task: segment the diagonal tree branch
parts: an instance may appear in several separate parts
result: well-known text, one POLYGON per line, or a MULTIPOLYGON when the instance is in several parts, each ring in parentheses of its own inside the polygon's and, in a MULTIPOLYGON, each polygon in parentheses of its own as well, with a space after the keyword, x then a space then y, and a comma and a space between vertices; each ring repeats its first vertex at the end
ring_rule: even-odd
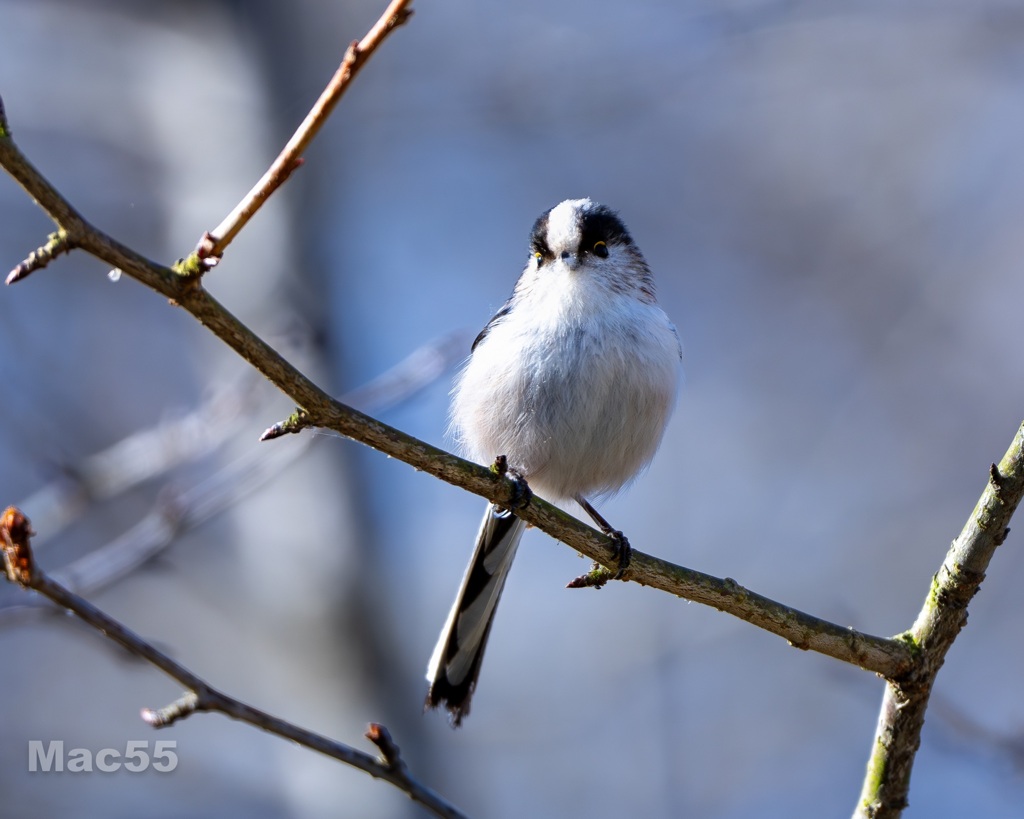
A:
MULTIPOLYGON (((166 472, 181 463, 213 452, 223 443, 230 429, 236 429, 244 406, 248 422, 261 410, 247 399, 250 385, 246 382, 224 390, 182 418, 138 432, 66 469, 66 476, 44 487, 17 505, 30 512, 49 538, 70 523, 89 502, 107 499, 166 472)), ((51 573, 52 578, 76 594, 89 594, 126 576, 172 544, 182 532, 214 516, 277 475, 304 454, 315 439, 311 435, 289 447, 253 448, 200 481, 183 489, 165 485, 153 509, 145 517, 114 540, 51 573)), ((454 365, 467 343, 466 333, 453 333, 418 348, 393 367, 345 395, 341 399, 377 413, 409 399, 454 365)), ((43 610, 47 603, 37 598, 26 598, 18 602, 0 606, 0 621, 30 609, 43 610)), ((40 552, 46 541, 36 538, 33 551, 40 552)))
MULTIPOLYGON (((1024 424, 1002 462, 993 468, 980 502, 937 573, 922 611, 910 631, 891 639, 867 635, 824 621, 749 591, 730 579, 718 579, 636 551, 624 578, 723 610, 784 638, 796 647, 817 651, 880 674, 888 679, 878 728, 856 817, 897 817, 906 805, 912 766, 934 680, 951 645, 966 621, 966 607, 979 587, 995 549, 1006 536, 1008 522, 1024 493, 1024 424)), ((169 268, 151 261, 89 224, 16 147, 0 100, 0 164, 53 219, 58 231, 11 272, 8 284, 22 279, 61 254, 80 248, 145 284, 185 309, 294 401, 298 409, 290 419, 269 429, 265 439, 311 426, 329 428, 500 505, 508 505, 518 494, 518 486, 499 469, 478 466, 412 437, 331 398, 213 298, 202 286, 202 276, 266 199, 286 179, 359 68, 391 31, 409 17, 408 0, 393 0, 375 27, 361 42, 352 44, 330 85, 265 176, 218 228, 205 235, 193 255, 169 268)), ((167 724, 196 710, 218 710, 293 739, 293 727, 224 696, 169 659, 150 656, 150 661, 190 687, 190 693, 166 708, 144 714, 153 725, 167 724)), ((123 645, 139 639, 34 568, 26 537, 24 549, 15 548, 17 538, 8 537, 3 559, 9 577, 83 613, 79 615, 123 645)), ((515 514, 606 567, 615 567, 616 547, 607 537, 537 497, 515 514)), ((403 761, 385 729, 373 725, 368 736, 383 753, 380 761, 361 755, 390 773, 370 772, 394 783, 408 777, 403 761)), ((303 732, 312 747, 334 756, 339 747, 358 756, 360 752, 303 732)), ((571 585, 603 585, 610 574, 599 566, 571 585)))
MULTIPOLYGON (((935 577, 921 613, 909 631, 891 640, 862 634, 803 613, 744 589, 731 579, 717 579, 636 551, 625 578, 721 609, 787 639, 797 647, 818 651, 883 675, 888 680, 864 786, 854 817, 897 818, 907 803, 911 772, 934 680, 967 617, 967 605, 980 586, 995 549, 1006 537, 1008 522, 1024 494, 1024 424, 1001 463, 993 467, 983 496, 935 577)), ((335 401, 220 305, 202 286, 202 274, 292 168, 308 139, 288 159, 288 148, 254 191, 191 257, 171 268, 152 262, 89 224, 16 147, 0 100, 0 163, 56 222, 57 232, 11 272, 10 284, 47 265, 57 255, 79 248, 123 271, 182 306, 297 403, 296 421, 277 426, 279 433, 315 425, 331 429, 498 504, 508 504, 516 494, 516 485, 499 471, 467 462, 335 401)), ((411 797, 431 806, 435 795, 412 782, 393 742, 384 730, 374 725, 368 735, 382 751, 381 760, 297 728, 224 695, 34 568, 25 525, 4 528, 4 567, 9 578, 46 595, 188 686, 190 693, 168 707, 143 714, 155 726, 168 724, 197 710, 217 710, 307 745, 402 787, 411 797)), ((605 566, 614 566, 617 551, 609 539, 538 497, 516 512, 520 517, 605 566)), ((408 15, 407 3, 395 0, 384 15, 376 44, 408 15)), ((578 585, 600 585, 608 578, 605 570, 598 569, 578 581, 578 585)), ((348 79, 358 67, 360 44, 351 47, 339 73, 350 60, 348 79)), ((432 809, 440 815, 459 815, 443 801, 432 809)), ((318 114, 309 115, 318 128, 337 98, 318 114)))
POLYGON ((228 216, 212 231, 205 234, 197 246, 196 253, 200 259, 217 260, 230 243, 275 190, 280 187, 301 163, 301 157, 341 98, 356 75, 384 40, 393 30, 406 22, 413 13, 408 7, 412 0, 393 0, 374 26, 361 41, 351 43, 338 69, 302 123, 263 176, 228 216))
MULTIPOLYGON (((516 498, 519 491, 514 481, 494 470, 475 464, 413 437, 332 398, 234 316, 202 287, 201 276, 193 268, 170 269, 142 256, 84 221, 61 194, 44 181, 6 133, 0 137, 0 164, 29 191, 44 210, 76 240, 74 245, 147 285, 190 313, 296 403, 303 416, 303 425, 328 428, 499 505, 507 505, 516 498), (60 222, 69 212, 76 215, 69 227, 60 222)), ((751 592, 730 579, 720 579, 635 551, 624 578, 724 611, 782 637, 797 647, 817 651, 889 678, 905 673, 912 665, 912 651, 903 641, 872 636, 820 619, 751 592)), ((608 537, 542 499, 536 498, 515 513, 523 520, 606 567, 616 567, 616 546, 608 537)))
POLYGON ((975 508, 960 534, 953 542, 941 567, 933 579, 925 603, 907 636, 915 651, 916 661, 911 670, 887 683, 863 789, 854 817, 864 819, 894 819, 906 808, 912 769, 934 681, 952 644, 967 621, 967 605, 979 589, 996 548, 1002 544, 1009 530, 1008 523, 1024 495, 1024 428, 1023 424, 1000 463, 991 467, 989 480, 975 508))
POLYGON ((0 518, 0 544, 7 579, 27 589, 32 589, 75 615, 96 630, 134 655, 143 659, 186 687, 188 691, 174 703, 161 709, 143 709, 142 718, 154 727, 164 727, 195 712, 218 712, 304 746, 356 768, 397 787, 437 816, 454 819, 465 815, 440 796, 411 777, 398 749, 382 726, 372 725, 367 735, 382 750, 382 756, 377 758, 344 744, 307 730, 255 708, 221 692, 99 609, 53 580, 35 565, 30 544, 31 524, 18 509, 10 506, 0 518))

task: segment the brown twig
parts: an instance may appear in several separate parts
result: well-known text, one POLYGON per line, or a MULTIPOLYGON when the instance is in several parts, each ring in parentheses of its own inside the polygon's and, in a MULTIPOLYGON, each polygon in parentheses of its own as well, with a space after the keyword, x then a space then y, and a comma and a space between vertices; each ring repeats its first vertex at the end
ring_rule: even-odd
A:
POLYGON ((132 654, 145 660, 187 688, 186 694, 166 707, 159 709, 143 709, 142 718, 153 727, 163 727, 196 712, 218 712, 304 746, 356 768, 395 786, 436 815, 442 817, 463 817, 462 813, 440 796, 411 777, 404 763, 398 764, 397 748, 388 735, 388 747, 394 748, 394 755, 380 759, 266 713, 219 691, 92 604, 60 585, 34 564, 30 543, 31 528, 29 522, 19 510, 10 506, 0 518, 0 537, 8 579, 24 588, 34 590, 68 611, 132 654))
POLYGON ((386 727, 378 723, 371 723, 364 736, 375 744, 380 749, 382 762, 392 769, 404 771, 407 769, 406 765, 400 754, 400 749, 394 741, 386 727))
POLYGON ((55 258, 64 253, 68 253, 75 248, 66 231, 62 229, 50 235, 46 244, 31 252, 28 257, 12 270, 5 281, 8 285, 13 284, 25 278, 34 272, 45 267, 55 258))
MULTIPOLYGON (((625 578, 724 610, 786 639, 798 648, 814 650, 879 673, 889 680, 857 817, 896 817, 906 803, 911 768, 932 683, 949 648, 966 619, 966 605, 979 586, 993 552, 1006 535, 1006 524, 1024 493, 1023 425, 1003 462, 993 469, 981 502, 937 574, 924 608, 910 632, 893 639, 876 638, 815 618, 751 592, 730 579, 717 579, 635 551, 625 578)), ((6 120, 0 117, 0 163, 46 211, 64 233, 68 247, 81 248, 178 303, 290 397, 300 409, 303 424, 328 428, 405 462, 418 469, 505 507, 513 503, 522 491, 517 481, 428 445, 331 398, 232 315, 202 288, 201 277, 206 265, 198 253, 171 268, 154 263, 88 224, 59 192, 43 178, 12 142, 6 120)), ((610 569, 617 565, 616 543, 537 497, 516 512, 519 517, 610 569)), ((207 707, 211 690, 200 687, 195 696, 152 715, 156 723, 207 707)), ((31 564, 10 537, 3 551, 8 576, 33 576, 31 564)), ((388 18, 380 37, 405 18, 388 18)), ((225 706, 218 709, 244 720, 225 706)))
POLYGON ((229 244, 275 190, 279 188, 302 162, 301 156, 315 137, 359 71, 389 34, 408 20, 413 13, 409 6, 412 0, 393 0, 372 29, 359 41, 352 41, 339 67, 303 121, 264 175, 224 220, 216 228, 204 234, 196 248, 196 255, 210 267, 220 258, 229 244))
POLYGON ((306 414, 302 409, 298 409, 284 421, 277 422, 263 432, 259 438, 259 442, 267 442, 286 435, 297 434, 313 425, 306 414))
MULTIPOLYGON (((330 429, 504 507, 514 502, 522 493, 520 482, 419 440, 332 398, 214 299, 194 275, 178 272, 149 260, 78 218, 79 247, 171 299, 194 317, 292 399, 307 415, 309 425, 330 429)), ((786 639, 796 647, 817 651, 890 678, 904 673, 913 664, 910 649, 901 641, 868 635, 817 618, 748 591, 731 580, 712 577, 636 551, 624 578, 725 611, 786 639)), ((618 561, 616 544, 608 537, 538 497, 517 513, 518 517, 613 571, 618 561)), ((59 223, 65 213, 75 213, 68 202, 40 176, 10 139, 0 139, 0 163, 30 191, 41 191, 36 201, 59 223)))
MULTIPOLYGON (((108 499, 200 455, 209 455, 224 441, 227 430, 240 425, 241 408, 249 405, 249 385, 242 383, 226 389, 184 417, 132 435, 67 470, 71 476, 48 485, 18 505, 26 509, 38 508, 43 515, 32 514, 49 538, 69 523, 88 500, 108 499)), ((303 455, 314 439, 307 437, 285 447, 253 448, 200 482, 183 489, 165 487, 152 511, 118 538, 50 574, 61 584, 77 594, 89 594, 121 579, 163 551, 185 531, 221 512, 277 475, 303 455)), ((466 345, 466 333, 451 333, 412 351, 406 358, 363 385, 345 393, 340 399, 374 412, 386 411, 420 392, 455 364, 466 345)), ((0 607, 0 620, 32 609, 39 610, 45 602, 32 599, 0 607)), ((247 413, 249 421, 261 408, 255 407, 247 413)), ((35 552, 41 548, 37 538, 35 552)))
POLYGON ((972 514, 951 547, 939 571, 934 577, 924 605, 906 638, 915 651, 915 662, 907 673, 890 680, 887 684, 861 796, 854 815, 863 819, 894 819, 906 808, 913 762, 920 743, 925 714, 934 682, 948 651, 967 620, 967 605, 979 588, 994 552, 1007 536, 1009 521, 1024 495, 1024 428, 1022 424, 1001 463, 991 466, 988 482, 972 514))
POLYGON ((33 534, 28 518, 16 507, 8 507, 0 517, 0 551, 2 555, 5 574, 9 582, 27 586, 35 575, 34 560, 30 545, 30 539, 33 534))
POLYGON ((257 382, 252 373, 220 389, 191 412, 164 420, 152 427, 135 432, 108 447, 73 463, 56 463, 57 477, 16 504, 30 514, 47 537, 36 539, 34 547, 36 551, 76 519, 89 504, 112 499, 132 489, 162 476, 181 465, 213 453, 241 423, 244 409, 251 415, 253 388, 257 382))

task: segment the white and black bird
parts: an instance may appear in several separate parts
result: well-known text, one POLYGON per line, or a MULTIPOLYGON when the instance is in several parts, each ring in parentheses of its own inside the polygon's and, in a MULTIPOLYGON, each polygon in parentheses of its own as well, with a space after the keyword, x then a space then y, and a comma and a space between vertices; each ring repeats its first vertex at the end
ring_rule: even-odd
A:
MULTIPOLYGON (((504 454, 510 469, 525 478, 533 492, 551 501, 576 500, 608 534, 620 539, 620 570, 628 560, 628 542, 598 515, 587 499, 612 494, 634 478, 653 459, 673 407, 681 378, 681 346, 674 326, 657 303, 651 270, 616 212, 589 199, 565 200, 536 219, 531 236, 531 256, 510 297, 478 336, 453 392, 451 426, 467 456, 485 464, 504 454)), ((526 524, 509 511, 489 504, 455 602, 428 667, 427 708, 445 704, 456 727, 468 713, 496 607, 526 524)))

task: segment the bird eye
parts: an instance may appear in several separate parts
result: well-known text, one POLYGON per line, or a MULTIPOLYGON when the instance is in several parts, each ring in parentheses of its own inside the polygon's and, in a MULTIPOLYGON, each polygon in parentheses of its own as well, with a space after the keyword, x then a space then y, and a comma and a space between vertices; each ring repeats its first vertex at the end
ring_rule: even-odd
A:
POLYGON ((597 241, 593 247, 593 253, 598 257, 603 258, 607 258, 609 254, 607 246, 604 241, 597 241))
POLYGON ((533 256, 536 261, 539 265, 542 259, 542 253, 539 251, 533 252, 533 256))

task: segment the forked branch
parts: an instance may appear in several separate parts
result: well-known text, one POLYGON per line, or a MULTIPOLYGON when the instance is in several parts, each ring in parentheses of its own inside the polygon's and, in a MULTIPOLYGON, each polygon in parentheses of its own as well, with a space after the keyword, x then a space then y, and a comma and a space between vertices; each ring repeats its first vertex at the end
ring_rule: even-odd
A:
POLYGON ((916 661, 908 673, 888 681, 860 800, 854 814, 858 819, 896 819, 907 805, 912 766, 920 741, 925 715, 935 679, 953 642, 967 621, 967 605, 979 589, 997 547, 1002 544, 1009 530, 1007 525, 1024 495, 1024 428, 1023 424, 1000 463, 991 465, 989 478, 981 497, 960 534, 953 542, 941 567, 934 577, 923 607, 907 636, 915 651, 916 661))
MULTIPOLYGON (((77 246, 171 299, 193 316, 292 399, 300 410, 301 426, 324 427, 358 441, 429 474, 501 505, 509 504, 519 490, 514 481, 493 470, 465 460, 411 436, 332 398, 215 300, 192 272, 172 269, 148 260, 77 216, 76 227, 77 246)), ((796 647, 817 651, 890 678, 906 672, 912 665, 912 654, 905 642, 869 635, 817 618, 754 593, 731 580, 716 578, 634 550, 631 565, 623 578, 725 611, 786 639, 796 647)), ((606 567, 616 567, 616 546, 608 537, 542 499, 536 498, 516 512, 522 519, 606 567)), ((9 137, 0 137, 0 164, 20 181, 26 180, 28 190, 42 192, 35 198, 60 227, 63 214, 76 213, 63 196, 45 182, 9 137)))
POLYGON ((218 260, 230 243, 275 190, 280 187, 301 163, 301 156, 315 137, 359 71, 391 31, 406 22, 412 14, 411 0, 393 0, 378 21, 362 40, 350 44, 338 69, 304 120, 267 171, 242 200, 218 226, 204 235, 196 248, 196 255, 210 264, 218 260))
POLYGON ((73 614, 106 637, 157 668, 187 688, 187 693, 163 709, 142 709, 142 718, 155 728, 167 726, 196 712, 218 712, 299 744, 389 782, 439 817, 464 817, 459 810, 411 776, 394 743, 383 726, 371 725, 367 736, 383 751, 380 757, 375 757, 344 744, 307 730, 255 708, 215 689, 187 668, 174 660, 99 609, 53 580, 36 565, 30 544, 31 532, 30 522, 17 508, 9 507, 0 518, 0 548, 7 580, 37 592, 73 614))
MULTIPOLYGON (((326 427, 500 505, 507 505, 519 491, 515 482, 497 471, 460 459, 334 400, 238 320, 202 287, 202 276, 272 192, 285 180, 353 77, 389 32, 407 19, 409 0, 395 0, 364 40, 351 46, 329 87, 265 175, 233 212, 201 241, 195 253, 172 268, 151 261, 89 224, 16 147, 0 101, 0 164, 55 221, 58 232, 12 271, 7 283, 20 280, 61 253, 80 248, 166 296, 197 319, 295 402, 296 415, 268 431, 267 438, 311 427, 326 427)), ((978 588, 996 547, 1006 538, 1007 524, 1024 494, 1024 424, 1003 460, 994 468, 979 504, 935 577, 921 614, 910 631, 891 639, 864 634, 824 621, 749 591, 732 580, 712 577, 636 551, 624 578, 723 610, 784 638, 797 647, 820 652, 885 676, 889 682, 857 817, 897 817, 906 803, 911 769, 932 684, 948 650, 966 619, 966 606, 978 588)), ((221 694, 33 567, 29 548, 17 549, 16 527, 8 530, 5 566, 9 578, 50 597, 186 685, 191 692, 167 708, 145 713, 154 725, 165 724, 197 710, 218 710, 293 739, 292 727, 221 694)), ((517 516, 608 568, 615 568, 617 551, 612 540, 540 498, 516 509, 517 516)), ((394 783, 405 782, 405 766, 386 731, 372 727, 370 736, 384 754, 380 761, 316 735, 304 733, 308 745, 394 783)), ((579 585, 599 585, 607 579, 600 567, 579 585)), ((439 815, 458 815, 451 807, 438 802, 439 815)))

